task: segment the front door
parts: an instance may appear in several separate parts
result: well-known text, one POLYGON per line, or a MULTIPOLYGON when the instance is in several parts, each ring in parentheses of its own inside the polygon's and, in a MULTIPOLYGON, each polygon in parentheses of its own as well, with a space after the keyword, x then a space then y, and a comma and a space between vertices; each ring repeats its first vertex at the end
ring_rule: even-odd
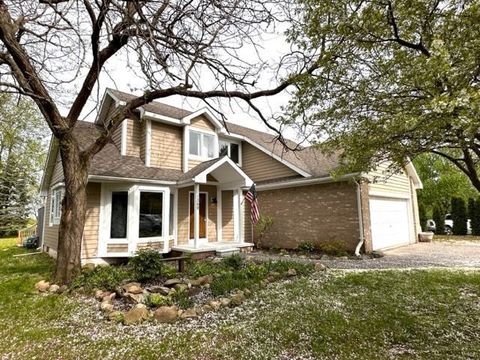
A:
MULTIPOLYGON (((199 238, 206 238, 206 230, 207 216, 206 212, 207 198, 207 193, 200 193, 199 196, 199 238)), ((190 211, 190 239, 194 239, 194 193, 190 193, 190 207, 189 205, 190 211)))

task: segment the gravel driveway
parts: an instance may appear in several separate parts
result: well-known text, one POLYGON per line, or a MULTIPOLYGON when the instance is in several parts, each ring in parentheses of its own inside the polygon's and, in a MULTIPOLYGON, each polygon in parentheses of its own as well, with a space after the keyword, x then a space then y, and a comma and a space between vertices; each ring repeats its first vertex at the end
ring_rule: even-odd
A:
MULTIPOLYGON (((317 260, 329 267, 337 269, 384 269, 407 268, 428 268, 432 267, 467 268, 480 268, 480 242, 458 241, 456 242, 448 242, 418 243, 386 251, 384 258, 348 259, 336 258, 317 260)), ((248 256, 274 259, 275 258, 286 258, 281 256, 258 254, 254 254, 248 256)), ((287 258, 291 260, 295 259, 302 262, 314 261, 291 256, 287 258)))

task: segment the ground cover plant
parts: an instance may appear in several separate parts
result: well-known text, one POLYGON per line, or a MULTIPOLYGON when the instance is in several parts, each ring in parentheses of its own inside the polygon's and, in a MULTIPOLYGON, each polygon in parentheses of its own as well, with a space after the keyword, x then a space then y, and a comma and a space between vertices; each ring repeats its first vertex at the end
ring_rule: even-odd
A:
POLYGON ((146 322, 136 326, 125 326, 120 323, 99 320, 100 311, 95 306, 96 300, 81 295, 53 294, 37 294, 33 285, 40 279, 47 279, 53 270, 53 261, 44 254, 13 258, 14 254, 26 251, 13 247, 0 251, 0 359, 97 359, 143 358, 148 359, 316 359, 460 359, 480 357, 480 311, 480 272, 448 269, 403 271, 339 271, 315 272, 309 275, 271 283, 256 292, 241 305, 234 308, 224 308, 201 317, 168 324, 146 322))

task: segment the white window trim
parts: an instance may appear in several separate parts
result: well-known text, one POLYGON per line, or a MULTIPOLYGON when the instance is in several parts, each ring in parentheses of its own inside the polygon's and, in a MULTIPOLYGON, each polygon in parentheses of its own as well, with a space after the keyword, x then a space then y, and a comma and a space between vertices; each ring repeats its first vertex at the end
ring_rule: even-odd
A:
POLYGON ((65 190, 64 189, 64 183, 59 183, 55 185, 50 189, 50 207, 48 217, 49 215, 49 227, 55 226, 60 224, 61 215, 62 213, 61 204, 63 200, 65 190), (56 204, 56 200, 55 202, 57 192, 58 193, 60 193, 60 203, 56 204), (57 206, 58 213, 58 217, 55 216, 55 205, 58 205, 57 206))
POLYGON ((187 125, 184 129, 184 172, 188 172, 188 161, 191 160, 207 161, 218 157, 218 148, 219 150, 218 141, 218 135, 216 132, 187 125), (214 149, 213 153, 213 157, 211 157, 200 155, 190 155, 190 131, 196 132, 202 135, 201 138, 200 151, 202 151, 203 145, 202 147, 203 141, 203 135, 209 135, 214 137, 213 143, 214 149))
MULTIPOLYGON (((205 214, 206 212, 205 221, 205 237, 199 237, 199 241, 204 242, 208 242, 208 232, 209 214, 208 210, 209 204, 209 193, 205 191, 199 191, 199 194, 205 194, 206 198, 206 207, 205 214)), ((194 196, 194 191, 189 191, 188 204, 189 204, 188 208, 189 220, 188 225, 189 223, 188 232, 188 242, 193 244, 194 238, 190 238, 190 234, 191 230, 190 228, 191 224, 191 215, 190 197, 192 193, 194 196)))
POLYGON ((230 159, 231 159, 231 144, 235 144, 238 145, 238 163, 236 163, 237 165, 241 167, 242 165, 242 146, 240 141, 232 140, 223 138, 219 138, 218 142, 219 154, 220 157, 220 142, 228 143, 228 150, 227 154, 230 159))

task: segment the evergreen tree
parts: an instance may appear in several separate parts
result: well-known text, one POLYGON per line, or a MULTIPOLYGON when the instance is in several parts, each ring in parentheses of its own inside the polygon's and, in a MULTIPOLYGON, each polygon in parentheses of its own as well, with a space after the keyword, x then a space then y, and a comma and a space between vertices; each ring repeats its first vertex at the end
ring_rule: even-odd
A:
POLYGON ((468 210, 467 215, 468 219, 472 219, 472 218, 474 215, 475 199, 471 197, 469 198, 468 199, 468 210))
POLYGON ((444 222, 445 216, 442 212, 439 206, 435 206, 433 210, 433 219, 435 223, 436 227, 435 234, 440 235, 445 234, 445 229, 444 222))
POLYGON ((421 202, 418 206, 419 214, 420 225, 422 229, 422 231, 424 231, 426 230, 426 226, 427 216, 425 207, 421 202))
POLYGON ((472 235, 480 235, 480 198, 477 198, 474 203, 473 215, 472 213, 471 218, 472 235))
POLYGON ((454 235, 467 235, 467 211, 466 207, 465 202, 462 198, 457 198, 453 197, 451 201, 451 210, 452 208, 451 214, 453 222, 453 226, 452 230, 454 235))

